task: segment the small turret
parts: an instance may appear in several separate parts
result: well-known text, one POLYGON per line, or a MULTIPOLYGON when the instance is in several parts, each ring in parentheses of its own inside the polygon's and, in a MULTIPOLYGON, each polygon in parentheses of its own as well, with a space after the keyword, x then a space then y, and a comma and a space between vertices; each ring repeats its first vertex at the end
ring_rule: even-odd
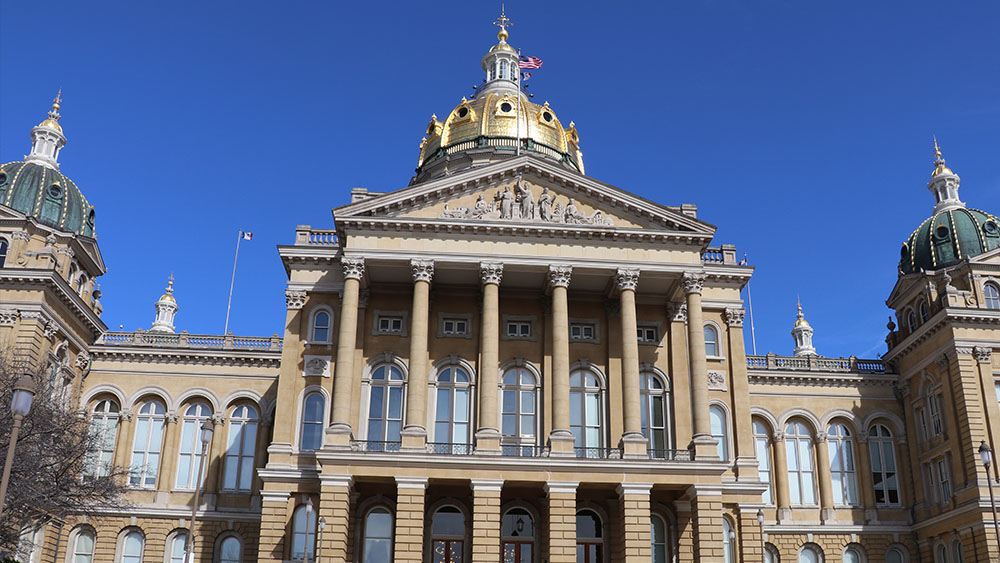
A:
POLYGON ((960 200, 958 193, 960 182, 960 177, 947 167, 935 137, 934 139, 935 159, 934 163, 935 167, 927 188, 933 193, 936 203, 934 210, 934 214, 944 211, 966 207, 965 203, 960 200))
POLYGON ((173 294, 173 276, 171 272, 165 292, 155 304, 156 315, 150 331, 155 332, 166 332, 175 333, 174 320, 175 316, 179 308, 173 294))
POLYGON ((817 355, 812 341, 813 335, 813 329, 804 318, 800 301, 797 300, 797 319, 791 333, 795 342, 795 348, 793 351, 793 356, 802 356, 817 355))
POLYGON ((59 166, 57 161, 59 152, 66 143, 66 139, 58 121, 61 116, 58 112, 60 108, 61 98, 61 89, 52 103, 52 110, 48 112, 48 118, 31 130, 32 144, 31 153, 24 158, 25 162, 33 162, 52 169, 58 170, 59 166))

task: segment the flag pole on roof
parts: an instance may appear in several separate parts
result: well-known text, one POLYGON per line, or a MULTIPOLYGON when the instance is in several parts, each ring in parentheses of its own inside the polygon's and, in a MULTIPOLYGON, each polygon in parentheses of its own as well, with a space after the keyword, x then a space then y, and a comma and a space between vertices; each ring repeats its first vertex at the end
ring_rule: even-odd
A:
POLYGON ((234 259, 234 263, 228 300, 225 324, 223 334, 228 335, 228 326, 230 315, 231 304, 238 258, 239 247, 242 240, 252 240, 253 233, 239 229, 238 233, 236 249, 234 259))

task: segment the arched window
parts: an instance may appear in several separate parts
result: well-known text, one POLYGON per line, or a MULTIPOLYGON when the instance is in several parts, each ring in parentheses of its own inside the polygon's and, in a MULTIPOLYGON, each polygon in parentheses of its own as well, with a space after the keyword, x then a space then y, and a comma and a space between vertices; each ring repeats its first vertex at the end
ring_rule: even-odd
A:
POLYGON ((712 436, 717 441, 717 454, 722 461, 728 461, 728 448, 726 416, 725 411, 719 405, 712 405, 710 408, 710 420, 712 436))
POLYGON ((463 513, 457 508, 453 506, 446 506, 437 510, 432 517, 431 530, 431 543, 432 563, 463 563, 465 550, 465 519, 463 513))
POLYGON ((438 371, 436 382, 434 441, 440 444, 448 444, 447 449, 453 453, 465 453, 470 442, 470 416, 471 412, 470 391, 470 377, 466 370, 458 365, 447 365, 438 371))
POLYGON ((672 403, 669 385, 664 379, 654 372, 642 372, 640 377, 642 432, 648 441, 648 447, 652 457, 661 458, 667 455, 667 450, 673 449, 672 403))
POLYGON ((500 63, 500 69, 499 76, 501 79, 506 77, 508 73, 508 62, 505 60, 501 60, 500 63))
POLYGON ((211 411, 207 404, 199 402, 191 405, 185 410, 182 424, 176 483, 176 488, 187 489, 193 489, 201 485, 208 465, 203 462, 202 444, 200 439, 202 426, 210 417, 211 411), (200 467, 201 477, 196 477, 200 467))
POLYGON ((952 554, 953 556, 952 563, 964 563, 964 557, 962 545, 961 541, 959 539, 955 539, 952 543, 952 554))
POLYGON ((184 532, 179 532, 169 539, 167 556, 168 555, 167 563, 185 563, 187 542, 187 534, 184 532))
POLYGON ((88 529, 80 529, 75 536, 72 551, 72 563, 93 563, 95 536, 94 532, 88 529))
POLYGON ((907 326, 910 333, 915 332, 918 326, 917 319, 916 315, 913 310, 908 310, 906 314, 907 326))
POLYGON ((767 543, 765 546, 764 563, 780 563, 780 557, 779 553, 777 549, 773 544, 767 543))
POLYGON ((653 514, 650 518, 650 535, 652 559, 650 563, 668 563, 668 558, 667 526, 665 522, 660 516, 653 514))
POLYGON ((137 531, 132 531, 125 536, 122 542, 120 563, 142 563, 144 544, 144 539, 141 533, 137 531))
POLYGON ((242 563, 242 544, 239 537, 232 535, 228 535, 218 544, 218 563, 242 563))
POLYGON ((853 445, 848 427, 841 423, 835 423, 828 426, 827 443, 829 453, 834 505, 856 505, 858 501, 857 485, 853 445))
POLYGON ((533 563, 534 549, 534 525, 532 516, 524 508, 514 508, 504 514, 501 525, 502 543, 502 563, 533 563))
POLYGON ((928 307, 926 302, 921 301, 919 308, 919 315, 921 324, 925 323, 929 318, 929 312, 928 307))
POLYGON ((885 425, 875 424, 869 430, 869 448, 870 452, 875 499, 877 505, 896 505, 900 504, 893 440, 891 433, 885 425))
POLYGON ((818 547, 814 545, 804 545, 799 552, 799 563, 823 563, 822 553, 818 547))
POLYGON ((929 407, 931 422, 931 428, 934 436, 940 436, 943 432, 943 420, 941 414, 941 401, 940 394, 935 394, 931 392, 928 392, 927 402, 929 407))
POLYGON ((502 381, 502 435, 504 455, 533 455, 532 448, 528 447, 523 450, 518 446, 535 446, 537 439, 536 431, 537 417, 537 380, 533 373, 523 367, 514 367, 504 373, 502 381))
POLYGON ((364 520, 363 541, 361 563, 388 563, 392 562, 393 518, 389 510, 384 507, 376 507, 369 511, 364 520))
POLYGON ((728 518, 723 517, 723 537, 724 559, 724 563, 735 563, 735 533, 731 524, 728 518))
POLYGON ((755 452, 758 463, 758 472, 760 481, 767 484, 767 489, 762 495, 762 501, 766 504, 773 504, 773 492, 771 462, 770 437, 766 426, 758 420, 753 420, 752 424, 755 448, 755 452))
POLYGON ((596 513, 590 510, 582 510, 576 514, 576 563, 601 563, 603 559, 603 528, 601 519, 596 513))
POLYGON ((142 487, 154 487, 156 483, 162 446, 162 436, 165 419, 165 407, 160 401, 153 399, 145 402, 139 409, 135 419, 135 430, 130 467, 130 485, 142 487))
POLYGON ((322 446, 323 432, 323 419, 325 408, 325 401, 323 395, 318 392, 313 392, 306 395, 303 403, 300 444, 300 450, 304 451, 317 450, 322 446))
POLYGON ((943 544, 939 544, 936 548, 935 552, 934 563, 948 563, 947 558, 946 548, 943 544))
POLYGON ((579 369, 570 374, 570 426, 575 438, 575 449, 578 457, 601 457, 600 450, 603 446, 602 385, 596 374, 588 370, 579 369))
POLYGON ((292 526, 291 559, 294 561, 312 561, 314 556, 316 533, 316 513, 307 505, 304 504, 297 507, 293 513, 292 526))
POLYGON ((707 357, 716 357, 720 355, 719 350, 718 333, 714 326, 707 324, 704 327, 705 349, 705 353, 707 357))
POLYGON ((229 429, 225 462, 223 488, 229 490, 250 490, 254 471, 254 459, 258 422, 258 412, 253 406, 243 404, 236 407, 229 418, 229 429))
POLYGON ((889 549, 886 553, 886 563, 905 563, 906 560, 904 555, 900 549, 895 547, 889 549))
POLYGON ((93 410, 89 428, 95 438, 96 448, 92 455, 88 473, 98 477, 109 475, 112 467, 116 441, 117 429, 120 413, 119 405, 115 401, 108 399, 103 399, 96 404, 93 410))
POLYGON ((865 560, 862 557, 862 553, 859 547, 854 546, 850 546, 845 549, 842 557, 843 563, 864 563, 865 560))
POLYGON ((988 309, 1000 309, 1000 290, 994 283, 985 283, 984 288, 985 304, 988 309))
POLYGON ((794 505, 811 505, 816 504, 813 456, 811 444, 811 436, 805 424, 798 422, 791 422, 786 426, 785 437, 785 443, 787 458, 790 501, 794 505))
POLYGON ((4 266, 8 251, 9 246, 7 241, 3 239, 0 239, 0 267, 4 266))
POLYGON ((325 343, 330 342, 331 317, 330 313, 325 310, 318 310, 313 314, 312 321, 311 342, 325 343))
POLYGON ((405 390, 403 374, 399 367, 389 362, 378 365, 371 374, 367 435, 368 441, 398 443, 401 439, 401 435, 405 390))

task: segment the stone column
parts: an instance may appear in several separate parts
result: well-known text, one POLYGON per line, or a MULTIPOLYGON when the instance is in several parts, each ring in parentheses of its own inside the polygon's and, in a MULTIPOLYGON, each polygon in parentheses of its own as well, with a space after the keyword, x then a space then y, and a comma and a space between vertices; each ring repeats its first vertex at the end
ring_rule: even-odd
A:
POLYGON ((351 488, 353 484, 353 478, 348 475, 332 475, 320 474, 321 489, 319 507, 319 516, 325 519, 326 525, 324 530, 319 534, 318 539, 316 559, 331 563, 348 563, 348 540, 351 522, 350 514, 351 508, 351 488))
POLYGON ((555 482, 551 481, 546 483, 545 487, 548 503, 548 531, 549 563, 576 563, 576 492, 579 482, 555 482))
POLYGON ((119 422, 116 439, 116 447, 113 458, 114 465, 120 467, 129 467, 131 463, 131 454, 134 440, 133 429, 133 420, 134 412, 131 405, 122 405, 120 413, 119 422))
POLYGON ((176 470, 180 447, 181 432, 172 430, 177 426, 179 418, 177 412, 168 412, 164 421, 161 437, 160 464, 156 487, 159 496, 167 494, 174 486, 176 482, 176 470))
POLYGON ((624 528, 624 562, 629 563, 647 563, 651 560, 650 499, 651 483, 622 483, 616 488, 621 499, 624 528))
MULTIPOLYGON (((213 427, 213 434, 211 442, 206 452, 205 462, 204 500, 204 504, 214 507, 215 501, 215 494, 222 489, 221 477, 222 467, 225 462, 225 454, 228 437, 227 417, 223 414, 212 415, 213 427)), ((200 440, 197 447, 201 447, 200 440)))
POLYGON ((407 379, 407 398, 405 424, 402 433, 402 449, 425 450, 427 439, 426 422, 427 418, 428 356, 428 339, 429 297, 430 283, 434 273, 434 262, 430 260, 415 260, 410 261, 414 286, 411 313, 409 360, 409 371, 407 379))
POLYGON ((697 459, 718 459, 717 443, 711 434, 707 369, 707 364, 705 352, 704 327, 701 296, 705 275, 701 273, 688 272, 683 274, 682 282, 686 296, 688 323, 688 342, 691 371, 692 399, 692 407, 694 423, 692 445, 697 459))
POLYGON ((425 493, 429 478, 421 477, 396 477, 397 489, 395 530, 394 539, 394 563, 404 563, 408 562, 421 563, 422 559, 424 541, 423 536, 424 531, 425 493))
POLYGON ((495 563, 501 560, 500 551, 500 536, 501 522, 500 503, 503 480, 491 479, 472 479, 471 484, 473 495, 473 524, 472 563, 495 563))
POLYGON ((476 435, 476 451, 499 452, 501 436, 498 415, 499 337, 500 327, 498 294, 503 272, 503 264, 482 262, 480 266, 483 296, 480 337, 480 359, 479 370, 480 384, 479 425, 476 435))
POLYGON ((721 490, 692 486, 689 493, 692 497, 692 513, 694 525, 694 536, 695 561, 723 563, 724 550, 722 497, 721 490))
POLYGON ((569 380, 569 333, 567 292, 573 268, 569 266, 549 266, 548 274, 550 286, 552 290, 552 341, 553 345, 552 374, 552 396, 553 428, 549 438, 550 455, 573 455, 574 438, 570 429, 569 380))
POLYGON ((341 259, 343 270, 344 280, 334 377, 332 424, 327 431, 328 437, 327 443, 336 448, 348 448, 354 437, 350 418, 353 380, 354 376, 354 358, 357 338, 358 304, 360 285, 365 269, 364 258, 349 258, 345 257, 341 259))
POLYGON ((261 497, 262 504, 261 513, 261 519, 258 549, 258 555, 259 561, 284 561, 286 558, 284 541, 288 527, 289 515, 289 501, 292 494, 288 491, 261 490, 261 497))
POLYGON ((790 499, 790 493, 787 468, 788 466, 784 432, 780 429, 776 429, 772 436, 772 440, 774 456, 774 470, 775 493, 777 508, 777 519, 779 524, 791 518, 790 499))
POLYGON ((639 269, 617 269, 616 279, 620 295, 620 311, 622 350, 622 377, 624 429, 622 440, 623 455, 627 457, 646 457, 648 442, 642 434, 639 362, 635 293, 639 277, 639 269))
POLYGON ((817 470, 817 476, 820 499, 821 513, 821 520, 825 522, 834 519, 834 508, 832 484, 832 477, 828 444, 828 436, 826 432, 817 432, 814 442, 816 450, 817 470))

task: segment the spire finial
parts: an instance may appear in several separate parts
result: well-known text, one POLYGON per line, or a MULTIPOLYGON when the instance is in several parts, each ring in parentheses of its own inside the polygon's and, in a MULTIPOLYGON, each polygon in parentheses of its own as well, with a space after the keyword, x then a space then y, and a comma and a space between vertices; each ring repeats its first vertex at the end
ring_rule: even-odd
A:
POLYGON ((940 160, 942 158, 942 154, 940 150, 940 148, 936 139, 935 135, 933 138, 935 152, 935 156, 936 160, 940 160))
POLYGON ((53 101, 52 110, 57 113, 61 106, 60 107, 61 101, 61 88, 57 91, 57 95, 53 101))
POLYGON ((505 7, 502 2, 501 9, 501 15, 493 24, 501 28, 497 36, 499 40, 506 41, 508 34, 506 30, 507 27, 512 27, 513 25, 510 20, 505 14, 505 7))
POLYGON ((800 298, 797 294, 797 309, 798 315, 801 319, 803 316, 801 303, 800 298))
POLYGON ((168 289, 171 288, 172 288, 174 279, 173 272, 171 272, 169 277, 168 280, 168 289))

